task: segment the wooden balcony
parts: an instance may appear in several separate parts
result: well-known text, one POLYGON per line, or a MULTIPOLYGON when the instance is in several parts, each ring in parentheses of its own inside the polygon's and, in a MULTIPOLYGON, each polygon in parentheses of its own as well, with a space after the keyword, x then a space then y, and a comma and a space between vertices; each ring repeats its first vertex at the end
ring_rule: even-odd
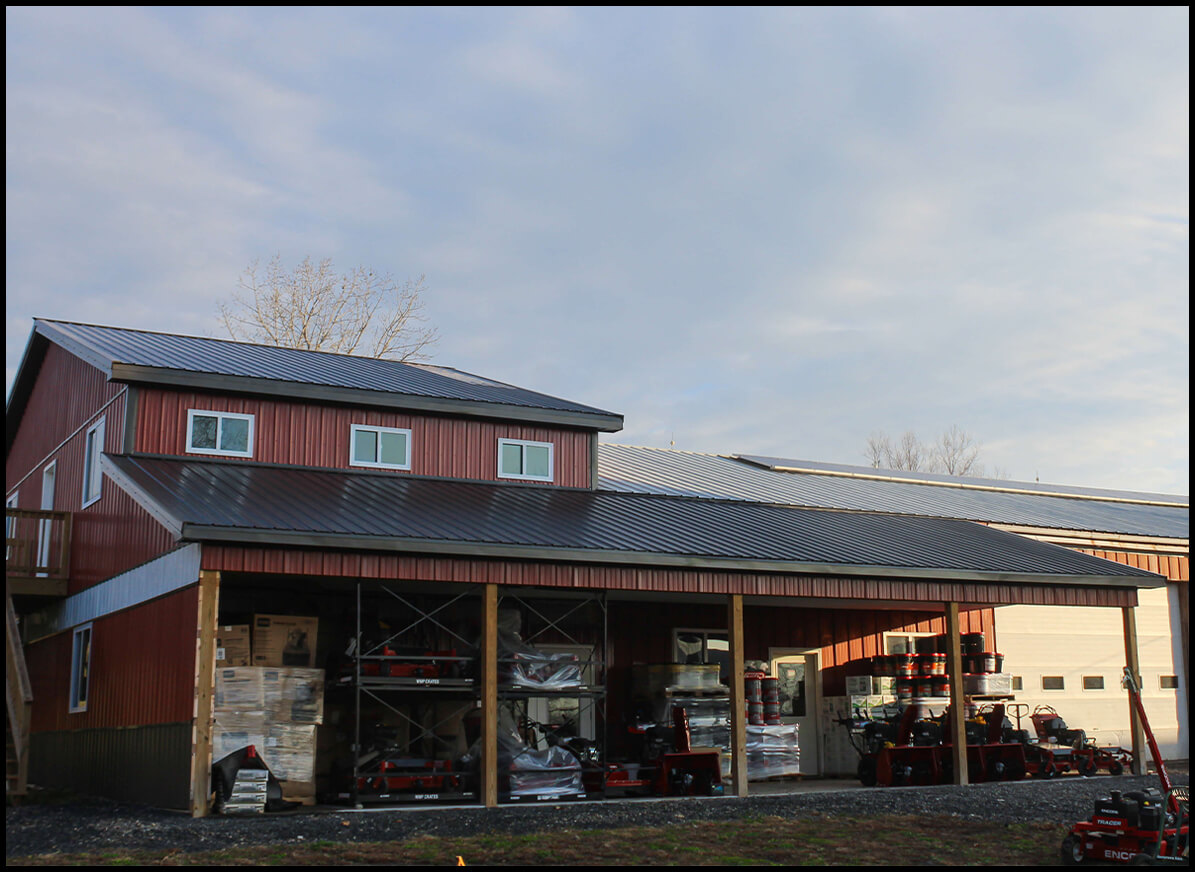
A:
POLYGON ((6 508, 6 580, 9 594, 19 596, 66 596, 69 573, 72 516, 70 512, 6 508))

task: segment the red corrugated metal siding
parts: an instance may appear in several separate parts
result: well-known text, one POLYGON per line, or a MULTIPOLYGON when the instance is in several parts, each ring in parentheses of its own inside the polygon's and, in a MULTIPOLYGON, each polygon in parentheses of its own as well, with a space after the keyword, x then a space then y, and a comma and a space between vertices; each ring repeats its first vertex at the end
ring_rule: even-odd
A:
POLYGON ((1129 588, 939 582, 722 572, 696 570, 550 564, 525 561, 476 560, 330 551, 270 549, 228 546, 204 546, 203 569, 321 576, 453 581, 560 588, 780 596, 937 603, 951 601, 974 605, 1022 604, 1136 606, 1136 590, 1129 588))
MULTIPOLYGON (((19 487, 21 508, 40 508, 41 471, 52 458, 50 454, 57 446, 82 427, 91 423, 97 411, 125 388, 121 385, 108 383, 103 373, 52 343, 48 348, 11 449, 6 457, 6 494, 19 487)), ((81 473, 67 476, 65 468, 59 468, 57 483, 57 507, 66 510, 77 510, 81 499, 81 473)), ((123 398, 107 410, 106 440, 111 446, 123 427, 123 398)))
POLYGON ((26 654, 34 696, 32 731, 73 730, 169 723, 193 720, 195 700, 195 661, 198 620, 198 586, 193 586, 177 593, 93 621, 92 629, 91 685, 87 712, 75 714, 68 713, 68 688, 71 671, 72 632, 64 632, 26 647, 26 654))
POLYGON ((150 389, 140 392, 136 442, 138 452, 185 456, 187 414, 190 409, 235 412, 254 415, 254 461, 349 469, 350 425, 357 424, 411 429, 412 474, 497 481, 497 439, 501 437, 554 443, 555 485, 589 487, 590 478, 590 434, 586 431, 551 428, 367 409, 150 389))
POLYGON ((1111 551, 1095 549, 1076 549, 1088 554, 1108 560, 1160 574, 1172 581, 1180 581, 1189 582, 1189 556, 1181 555, 1111 551))
POLYGON ((71 576, 68 590, 73 593, 138 566, 178 546, 174 536, 129 496, 109 480, 105 480, 102 498, 74 516, 71 576))
POLYGON ((82 509, 83 469, 87 430, 102 418, 105 422, 104 450, 109 453, 121 452, 127 396, 123 386, 108 383, 103 373, 54 345, 49 346, 7 464, 10 488, 19 480, 19 506, 38 509, 41 505, 42 471, 51 460, 56 461, 54 508, 72 512, 70 593, 76 592, 158 556, 177 545, 169 533, 109 479, 103 479, 101 499, 82 509))

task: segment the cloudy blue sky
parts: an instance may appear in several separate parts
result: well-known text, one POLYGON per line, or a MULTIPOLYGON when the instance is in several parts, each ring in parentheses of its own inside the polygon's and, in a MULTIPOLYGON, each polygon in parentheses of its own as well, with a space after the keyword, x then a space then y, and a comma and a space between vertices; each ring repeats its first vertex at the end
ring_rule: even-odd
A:
POLYGON ((929 438, 956 423, 983 441, 985 461, 1019 480, 1189 493, 1189 13, 1187 9, 715 10, 7 9, 6 14, 6 371, 10 383, 35 316, 217 336, 216 309, 252 259, 324 257, 405 277, 427 274, 427 312, 443 334, 434 361, 624 413, 627 425, 615 442, 862 464, 869 434, 914 430, 929 438))

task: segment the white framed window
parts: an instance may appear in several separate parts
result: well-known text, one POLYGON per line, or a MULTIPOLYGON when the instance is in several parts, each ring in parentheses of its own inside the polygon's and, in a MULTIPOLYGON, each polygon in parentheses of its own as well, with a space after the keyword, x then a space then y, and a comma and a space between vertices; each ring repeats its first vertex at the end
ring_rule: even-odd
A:
POLYGON ((84 452, 82 507, 85 508, 95 502, 100 498, 102 490, 102 475, 100 467, 100 456, 104 447, 105 425, 106 419, 102 418, 86 432, 84 452))
POLYGON ((503 478, 549 482, 553 481, 553 470, 554 448, 553 443, 511 439, 498 439, 498 477, 503 478))
POLYGON ((355 466, 407 470, 411 470, 411 431, 407 429, 351 425, 350 465, 355 466))
POLYGON ((193 453, 240 457, 253 457, 254 415, 200 410, 188 410, 188 422, 187 453, 193 453))
POLYGON ((70 713, 78 713, 87 711, 90 685, 90 662, 92 642, 92 624, 88 623, 76 628, 73 633, 69 707, 70 713))
POLYGON ((1065 690, 1065 681, 1063 676, 1041 676, 1041 684, 1042 690, 1056 690, 1058 691, 1065 690))
POLYGON ((938 634, 930 632, 910 632, 904 633, 884 632, 883 636, 885 653, 890 655, 895 654, 908 654, 917 653, 918 639, 935 638, 938 634))
POLYGON ((1178 686, 1177 680, 1177 676, 1172 674, 1161 674, 1159 677, 1159 689, 1164 690, 1176 690, 1178 686))
POLYGON ((1082 678, 1083 686, 1083 690, 1087 691, 1104 690, 1105 686, 1104 677, 1100 675, 1084 675, 1082 678))

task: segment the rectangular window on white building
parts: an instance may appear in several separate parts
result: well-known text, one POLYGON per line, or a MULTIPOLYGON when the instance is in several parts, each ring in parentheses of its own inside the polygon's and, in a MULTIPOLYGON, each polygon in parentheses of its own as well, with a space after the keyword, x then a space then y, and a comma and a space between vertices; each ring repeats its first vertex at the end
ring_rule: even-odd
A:
POLYGON ((201 410, 188 410, 188 432, 187 453, 193 453, 240 457, 253 457, 254 419, 253 415, 224 412, 216 412, 201 410))

